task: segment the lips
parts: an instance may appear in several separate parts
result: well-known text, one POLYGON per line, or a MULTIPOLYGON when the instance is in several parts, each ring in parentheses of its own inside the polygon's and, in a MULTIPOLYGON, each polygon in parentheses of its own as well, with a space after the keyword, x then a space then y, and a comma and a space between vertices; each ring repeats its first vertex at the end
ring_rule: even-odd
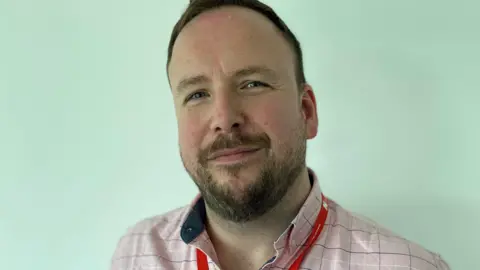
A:
POLYGON ((211 160, 219 159, 220 158, 232 156, 236 155, 249 153, 254 152, 260 149, 261 148, 255 147, 240 147, 236 148, 224 149, 216 151, 210 155, 209 155, 208 159, 211 160))

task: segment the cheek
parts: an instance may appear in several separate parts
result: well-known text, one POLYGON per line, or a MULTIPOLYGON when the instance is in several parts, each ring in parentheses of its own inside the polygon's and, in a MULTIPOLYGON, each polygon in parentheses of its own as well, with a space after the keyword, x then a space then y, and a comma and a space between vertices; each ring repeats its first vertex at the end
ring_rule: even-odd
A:
POLYGON ((256 106, 255 113, 251 116, 256 118, 255 122, 257 122, 272 140, 272 144, 282 144, 288 142, 292 135, 292 133, 299 125, 298 121, 299 117, 299 112, 295 110, 296 107, 291 105, 292 102, 281 102, 271 101, 265 103, 260 106, 256 106))
POLYGON ((181 116, 178 119, 178 133, 179 139, 180 149, 185 158, 194 158, 198 152, 200 148, 202 141, 203 136, 202 133, 202 125, 199 119, 195 117, 181 116))

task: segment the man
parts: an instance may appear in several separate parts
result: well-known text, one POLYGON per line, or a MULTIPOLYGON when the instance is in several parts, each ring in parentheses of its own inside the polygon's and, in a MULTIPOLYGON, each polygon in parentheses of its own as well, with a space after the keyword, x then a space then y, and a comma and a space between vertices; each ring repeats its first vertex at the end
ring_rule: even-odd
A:
POLYGON ((111 270, 136 269, 220 269, 230 270, 261 269, 414 269, 418 270, 449 269, 447 263, 438 255, 402 238, 370 221, 357 217, 323 195, 314 172, 306 166, 306 140, 316 137, 318 123, 315 94, 304 78, 301 48, 294 35, 269 7, 256 0, 196 0, 191 3, 174 28, 169 46, 167 69, 178 121, 180 154, 186 170, 200 190, 200 194, 189 206, 139 222, 120 240, 112 261, 111 270))

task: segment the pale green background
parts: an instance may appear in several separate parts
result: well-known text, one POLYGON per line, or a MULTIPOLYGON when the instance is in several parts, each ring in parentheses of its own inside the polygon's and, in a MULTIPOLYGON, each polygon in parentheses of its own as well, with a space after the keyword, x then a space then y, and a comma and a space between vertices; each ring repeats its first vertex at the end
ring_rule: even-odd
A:
MULTIPOLYGON (((178 154, 176 121, 164 67, 169 33, 187 1, 121 1, 90 0, 62 1, 0 0, 0 269, 30 269, 61 270, 108 269, 109 261, 119 237, 136 221, 189 203, 197 191, 183 168, 178 154)), ((265 1, 272 5, 290 26, 303 44, 307 77, 317 93, 320 127, 319 136, 308 144, 308 163, 318 173, 323 191, 345 207, 370 217, 408 238, 442 254, 455 270, 479 269, 480 215, 479 181, 480 139, 479 79, 480 72, 479 2, 443 1, 387 1, 383 0, 339 1, 271 1, 265 1)))

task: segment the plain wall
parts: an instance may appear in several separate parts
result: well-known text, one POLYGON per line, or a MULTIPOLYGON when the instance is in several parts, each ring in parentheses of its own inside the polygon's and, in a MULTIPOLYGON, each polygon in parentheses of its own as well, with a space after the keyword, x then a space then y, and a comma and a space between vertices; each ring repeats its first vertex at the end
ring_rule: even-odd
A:
MULTIPOLYGON (((110 259, 117 242, 126 229, 141 219, 188 204, 196 194, 196 188, 184 170, 178 152, 177 129, 172 100, 165 72, 166 52, 171 29, 189 1, 110 1, 100 0, 64 1, 0 0, 0 268, 12 270, 42 269, 59 270, 108 269, 110 259)), ((480 68, 479 1, 394 1, 374 0, 348 1, 300 0, 269 0, 270 4, 296 33, 304 49, 306 75, 317 96, 320 125, 319 135, 308 144, 308 165, 316 171, 325 194, 347 208, 375 220, 407 238, 443 255, 455 270, 478 269, 480 212, 480 145, 479 72, 480 68)))

